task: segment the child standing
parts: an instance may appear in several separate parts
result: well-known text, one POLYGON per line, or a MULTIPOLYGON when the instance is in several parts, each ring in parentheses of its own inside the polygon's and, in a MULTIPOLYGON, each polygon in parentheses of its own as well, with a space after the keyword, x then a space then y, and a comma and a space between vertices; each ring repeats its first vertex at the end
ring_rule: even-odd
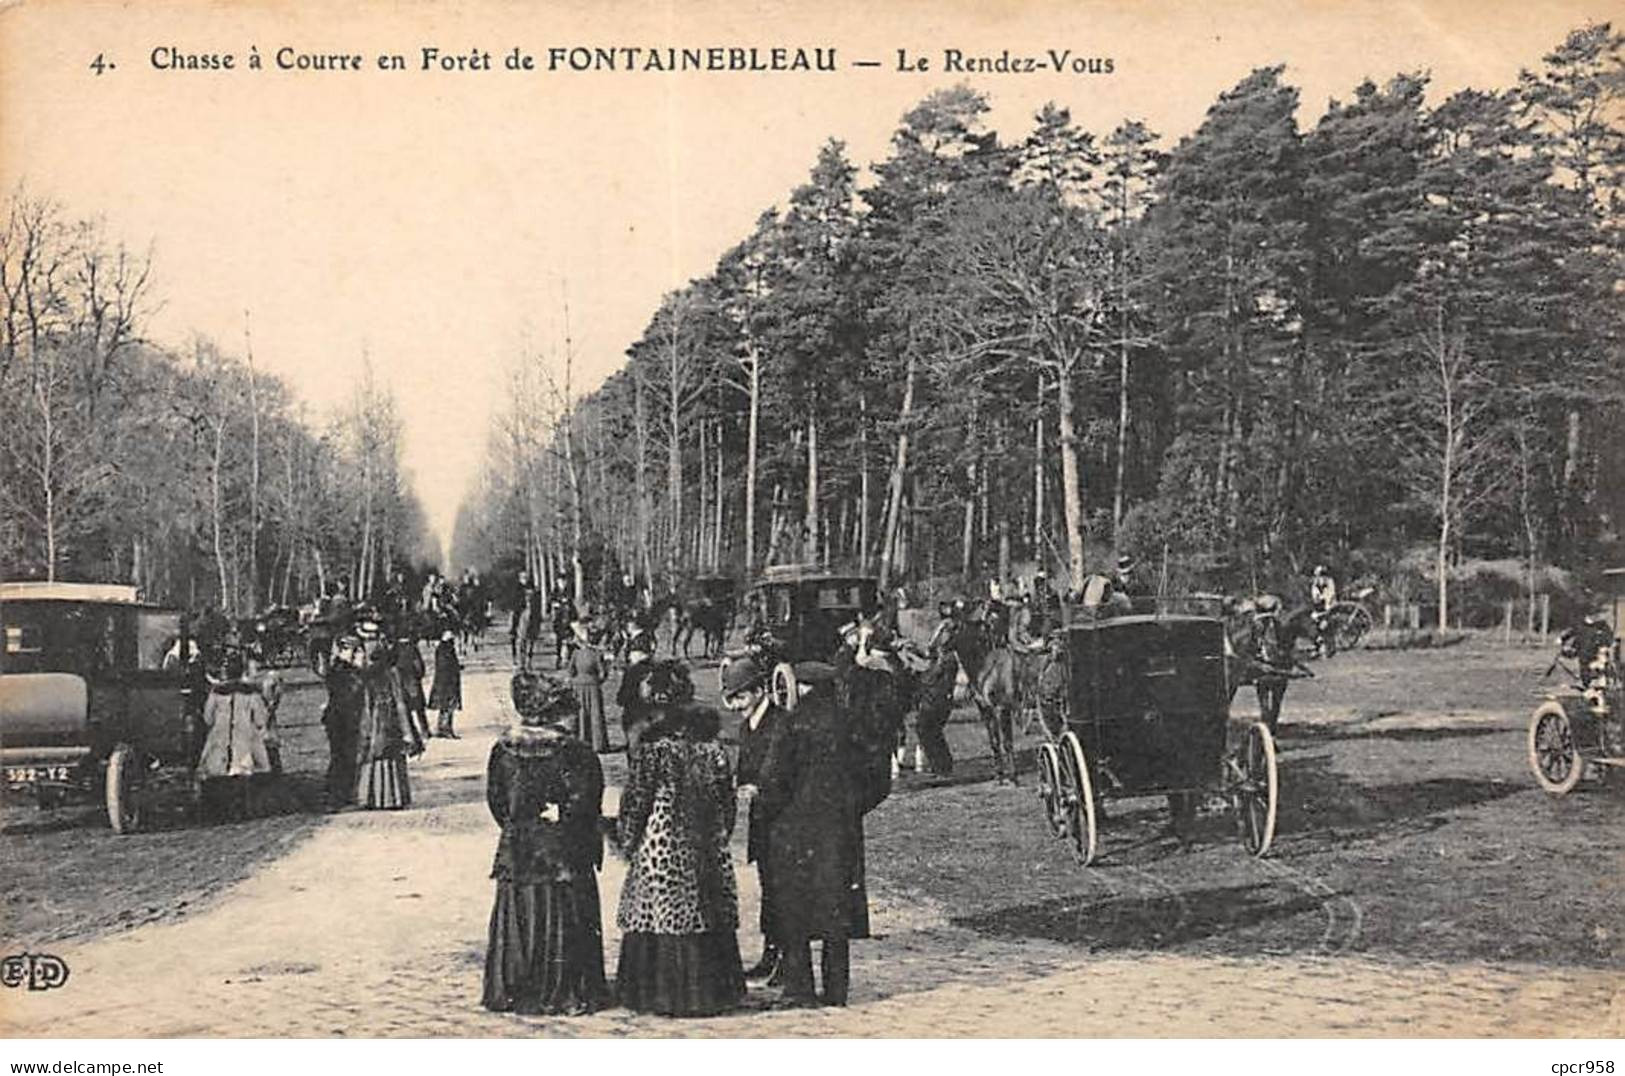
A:
POLYGON ((453 717, 461 707, 461 688, 460 667, 453 631, 447 630, 443 634, 436 648, 434 662, 434 677, 430 707, 439 710, 437 736, 447 738, 461 738, 453 731, 453 717))

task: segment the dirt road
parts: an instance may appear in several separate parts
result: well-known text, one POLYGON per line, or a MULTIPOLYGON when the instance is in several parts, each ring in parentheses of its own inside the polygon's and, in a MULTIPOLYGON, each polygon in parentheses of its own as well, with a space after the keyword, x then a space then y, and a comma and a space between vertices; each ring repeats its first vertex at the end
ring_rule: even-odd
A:
MULTIPOLYGON (((1336 850, 1324 835, 1342 830, 1298 820, 1275 861, 1251 861, 1217 838, 1171 854, 1132 837, 1152 820, 1121 812, 1111 866, 1080 873, 1038 832, 1031 788, 1000 790, 984 783, 904 789, 872 816, 870 858, 876 939, 854 947, 854 1001, 848 1010, 764 1011, 772 991, 754 987, 746 1011, 711 1020, 676 1022, 613 1010, 586 1018, 532 1018, 485 1013, 478 1001, 495 832, 483 803, 483 763, 492 738, 510 717, 504 672, 493 666, 466 674, 465 740, 437 743, 413 770, 417 802, 410 812, 333 815, 288 852, 198 910, 176 919, 48 947, 73 969, 68 986, 52 992, 7 991, 0 999, 0 1031, 9 1036, 474 1036, 575 1035, 842 1036, 1617 1036, 1625 1032, 1625 983, 1611 941, 1588 960, 1481 959, 1472 945, 1407 947, 1403 940, 1469 933, 1499 894, 1456 891, 1463 912, 1454 926, 1411 922, 1408 934, 1388 921, 1407 916, 1403 903, 1334 868, 1340 857, 1388 856, 1388 870, 1409 878, 1391 843, 1417 840, 1392 811, 1375 813, 1336 850)), ((609 971, 619 944, 612 917, 623 870, 612 858, 602 878, 609 971)), ((753 871, 740 870, 744 921, 754 923, 757 896, 753 871)), ((1475 824, 1508 798, 1457 801, 1475 824)), ((1341 709, 1315 719, 1311 698, 1304 729, 1336 726, 1341 709)), ((741 947, 753 958, 757 941, 746 932, 741 947)), ((1324 746, 1305 737, 1300 756, 1324 746)))

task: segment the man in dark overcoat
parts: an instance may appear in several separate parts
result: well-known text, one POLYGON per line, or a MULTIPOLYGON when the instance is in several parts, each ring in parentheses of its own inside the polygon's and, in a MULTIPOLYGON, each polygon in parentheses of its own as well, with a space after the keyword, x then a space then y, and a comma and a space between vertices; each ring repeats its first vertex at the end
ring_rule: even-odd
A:
POLYGON ((333 646, 333 657, 324 677, 329 697, 322 711, 322 723, 328 738, 329 750, 327 785, 329 808, 336 810, 354 801, 356 772, 356 745, 363 699, 363 687, 360 670, 364 657, 361 642, 355 635, 344 635, 333 646))
POLYGON ((861 762, 854 749, 850 723, 837 703, 835 670, 826 664, 807 662, 796 665, 799 695, 768 743, 769 750, 761 768, 755 811, 768 827, 768 875, 777 897, 776 924, 783 950, 783 1000, 792 1005, 846 1005, 850 983, 850 938, 868 935, 867 898, 864 883, 861 817, 868 806, 861 762), (811 950, 813 940, 821 941, 822 993, 814 990, 811 950))
MULTIPOLYGON (((721 668, 721 694, 724 705, 743 716, 738 731, 737 783, 749 795, 759 788, 762 767, 770 751, 772 737, 781 731, 787 715, 772 704, 768 689, 769 668, 763 659, 751 653, 726 657, 721 668)), ((757 865, 761 896, 759 924, 763 939, 762 959, 745 973, 748 979, 770 978, 778 969, 782 950, 776 924, 777 897, 769 869, 769 827, 760 814, 757 800, 753 795, 748 810, 747 847, 746 860, 757 865)))

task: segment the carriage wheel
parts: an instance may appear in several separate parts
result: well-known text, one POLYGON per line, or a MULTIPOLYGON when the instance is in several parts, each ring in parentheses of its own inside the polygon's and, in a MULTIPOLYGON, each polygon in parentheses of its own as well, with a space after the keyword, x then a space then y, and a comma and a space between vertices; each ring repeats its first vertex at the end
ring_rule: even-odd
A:
POLYGON ((1560 702, 1549 700, 1535 710, 1529 726, 1528 747, 1530 765, 1540 786, 1551 795, 1564 795, 1576 787, 1584 773, 1584 760, 1574 742, 1572 726, 1566 711, 1560 702))
POLYGON ((1038 746, 1038 774, 1039 794, 1045 813, 1046 823, 1052 836, 1057 838, 1067 835, 1066 813, 1063 809, 1062 771, 1059 752, 1053 742, 1045 742, 1038 746))
POLYGON ((1363 606, 1357 606, 1340 619, 1334 631, 1335 644, 1337 648, 1344 651, 1351 650, 1358 646, 1372 627, 1372 619, 1369 612, 1363 606))
POLYGON ((1059 747, 1060 769, 1061 811, 1066 833, 1071 839, 1075 858, 1080 866, 1088 866, 1096 857, 1098 846, 1097 818, 1093 784, 1088 763, 1081 743, 1074 732, 1068 730, 1062 737, 1059 747))
POLYGON ((799 689, 793 666, 786 662, 782 662, 774 667, 771 683, 771 692, 774 705, 785 711, 792 710, 799 699, 799 689))
POLYGON ((1248 727, 1245 740, 1236 761, 1237 781, 1232 794, 1244 842, 1250 854, 1261 858, 1268 853, 1275 834, 1278 802, 1278 772, 1274 737, 1264 723, 1256 722, 1248 727))
POLYGON ((143 821, 142 769, 136 751, 129 744, 118 744, 107 761, 105 780, 105 795, 106 809, 111 828, 117 834, 124 835, 138 831, 143 821))

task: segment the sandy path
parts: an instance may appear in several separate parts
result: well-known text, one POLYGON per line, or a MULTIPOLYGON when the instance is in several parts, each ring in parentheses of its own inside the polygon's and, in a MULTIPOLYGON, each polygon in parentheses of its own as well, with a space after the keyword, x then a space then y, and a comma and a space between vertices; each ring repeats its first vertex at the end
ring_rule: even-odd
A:
MULTIPOLYGON (((747 1010, 714 1020, 677 1022, 612 1010, 584 1019, 490 1015, 478 1006, 485 928, 492 893, 487 874, 496 831, 483 805, 483 765, 492 738, 508 719, 503 673, 468 670, 463 741, 437 741, 412 772, 418 801, 410 812, 338 814, 307 841, 197 914, 56 950, 73 969, 70 984, 57 992, 0 994, 0 1031, 12 1037, 695 1035, 728 1036, 1434 1036, 1596 1037, 1625 1034, 1625 988, 1611 971, 1475 965, 1398 964, 1340 957, 1220 959, 1158 954, 1099 957, 1054 942, 993 939, 947 925, 928 899, 898 897, 877 886, 873 916, 878 939, 855 947, 853 1006, 844 1010, 763 1012, 773 992, 754 987, 747 1010)), ((611 974, 618 943, 612 916, 624 869, 611 858, 603 874, 607 964, 611 974)), ((754 923, 757 898, 754 871, 739 871, 744 921, 754 923)), ((1328 929, 1347 930, 1336 907, 1328 907, 1328 929)), ((747 931, 741 947, 753 959, 757 940, 747 931)))

